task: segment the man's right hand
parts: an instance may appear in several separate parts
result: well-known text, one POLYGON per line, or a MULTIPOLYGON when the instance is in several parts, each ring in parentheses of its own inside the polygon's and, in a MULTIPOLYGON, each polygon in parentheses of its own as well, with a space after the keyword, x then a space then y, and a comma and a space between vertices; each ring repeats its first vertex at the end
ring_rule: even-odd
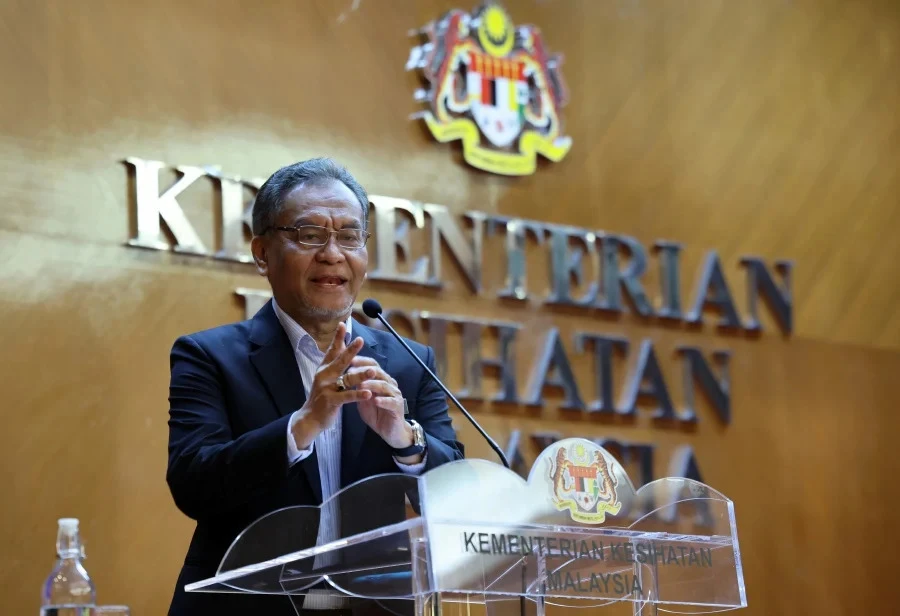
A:
POLYGON ((297 421, 293 424, 292 433, 298 449, 308 449, 318 434, 331 426, 335 420, 343 405, 369 399, 373 395, 370 391, 352 389, 359 383, 376 375, 372 367, 360 367, 347 371, 348 367, 354 364, 354 359, 365 343, 359 336, 348 345, 344 343, 346 332, 346 323, 340 323, 331 344, 315 374, 306 402, 300 410, 297 421), (346 390, 338 391, 337 378, 343 375, 346 390))

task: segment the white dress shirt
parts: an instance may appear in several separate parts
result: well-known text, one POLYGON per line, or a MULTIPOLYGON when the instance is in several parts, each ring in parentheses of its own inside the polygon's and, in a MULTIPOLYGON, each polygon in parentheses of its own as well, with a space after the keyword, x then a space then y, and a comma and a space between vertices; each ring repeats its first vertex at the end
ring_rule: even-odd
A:
MULTIPOLYGON (((287 455, 291 466, 308 457, 316 449, 324 506, 322 512, 317 541, 318 546, 338 539, 337 523, 339 515, 337 499, 328 504, 328 498, 340 490, 341 462, 340 448, 342 431, 342 414, 338 413, 332 426, 318 434, 312 443, 305 449, 299 449, 291 431, 300 415, 298 410, 293 413, 289 422, 287 435, 287 455)), ((291 343, 302 380, 301 385, 308 396, 316 372, 325 355, 308 332, 281 309, 273 298, 273 308, 291 343)), ((329 609, 345 607, 346 601, 335 597, 317 596, 311 592, 306 598, 303 605, 304 609, 329 609)), ((406 473, 417 475, 424 471, 426 460, 414 465, 404 465, 395 459, 398 468, 406 473)), ((345 344, 349 345, 352 339, 352 318, 347 318, 345 344)), ((327 565, 329 560, 325 554, 315 557, 315 567, 327 565)))

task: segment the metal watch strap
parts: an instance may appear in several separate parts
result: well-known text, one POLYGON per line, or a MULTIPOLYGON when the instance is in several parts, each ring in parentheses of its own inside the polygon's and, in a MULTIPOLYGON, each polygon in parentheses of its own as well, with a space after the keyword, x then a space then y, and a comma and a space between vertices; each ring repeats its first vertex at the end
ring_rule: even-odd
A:
POLYGON ((393 449, 394 455, 398 457, 407 457, 424 452, 425 448, 424 432, 420 425, 413 420, 408 420, 408 423, 413 427, 414 442, 411 446, 399 449, 393 449))

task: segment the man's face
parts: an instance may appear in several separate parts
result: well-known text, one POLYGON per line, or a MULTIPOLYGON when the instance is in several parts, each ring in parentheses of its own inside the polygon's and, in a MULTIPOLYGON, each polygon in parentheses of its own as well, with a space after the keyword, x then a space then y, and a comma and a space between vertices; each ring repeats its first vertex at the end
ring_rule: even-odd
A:
MULTIPOLYGON (((277 302, 288 314, 317 320, 346 318, 365 279, 368 259, 366 247, 354 249, 343 248, 337 244, 337 236, 331 236, 325 246, 309 246, 293 241, 294 233, 270 229, 264 236, 254 238, 252 247, 260 273, 268 278, 277 302)), ((355 194, 340 181, 331 180, 323 183, 299 185, 289 192, 275 221, 275 226, 289 226, 316 225, 330 230, 351 229, 364 229, 363 209, 355 194)))

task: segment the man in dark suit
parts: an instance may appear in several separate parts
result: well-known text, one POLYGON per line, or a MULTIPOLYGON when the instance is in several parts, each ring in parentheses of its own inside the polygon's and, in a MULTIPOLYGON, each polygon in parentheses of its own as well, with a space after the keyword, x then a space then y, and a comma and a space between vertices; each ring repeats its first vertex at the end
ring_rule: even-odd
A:
MULTIPOLYGON (((171 603, 169 615, 295 614, 290 598, 282 596, 186 593, 184 585, 214 576, 223 556, 239 533, 260 517, 285 507, 322 504, 330 495, 361 479, 386 472, 416 476, 431 468, 463 457, 463 447, 455 439, 444 394, 395 339, 385 332, 365 327, 351 318, 351 310, 366 276, 368 195, 344 168, 327 159, 313 159, 280 169, 261 187, 254 205, 252 251, 258 272, 268 278, 274 297, 250 320, 180 337, 171 352, 168 483, 177 507, 198 522, 171 603)), ((311 536, 282 540, 273 549, 300 549, 347 533, 347 524, 325 516, 311 536)), ((325 616, 349 611, 339 600, 311 596, 296 602, 302 611, 325 616)), ((433 369, 435 360, 431 349, 409 340, 414 351, 433 369)), ((380 514, 377 503, 371 503, 373 520, 380 514)))

